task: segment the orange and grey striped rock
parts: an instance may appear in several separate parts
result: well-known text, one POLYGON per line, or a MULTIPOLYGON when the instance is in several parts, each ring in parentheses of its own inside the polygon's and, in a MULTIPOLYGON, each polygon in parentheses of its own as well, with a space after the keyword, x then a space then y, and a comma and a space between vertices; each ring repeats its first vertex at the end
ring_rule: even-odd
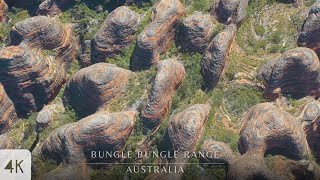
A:
MULTIPOLYGON (((113 152, 122 150, 122 149, 131 133, 134 126, 136 112, 132 111, 128 111, 126 112, 111 113, 105 112, 100 112, 87 117, 77 122, 67 124, 53 131, 40 147, 40 153, 44 158, 56 160, 58 162, 64 162, 72 164, 87 163, 95 163, 102 160, 98 158, 95 159, 91 157, 91 151, 106 151, 113 152)), ((103 162, 108 162, 108 159, 103 159, 103 162)), ((115 161, 109 159, 111 161, 115 161)))
POLYGON ((226 63, 226 59, 229 53, 231 45, 236 35, 237 30, 237 26, 234 24, 229 24, 225 29, 213 38, 205 52, 204 55, 201 66, 201 72, 204 82, 204 87, 209 90, 211 90, 215 88, 219 81, 220 77, 223 72, 226 63))
POLYGON ((7 5, 5 1, 4 0, 0 0, 0 23, 6 21, 7 17, 8 6, 7 5))
POLYGON ((18 116, 24 117, 28 115, 28 113, 41 110, 43 106, 53 100, 59 92, 66 79, 66 73, 61 63, 57 62, 53 59, 44 57, 38 50, 31 49, 27 46, 21 46, 10 46, 5 48, 0 51, 0 81, 3 85, 9 97, 14 103, 18 116))
POLYGON ((62 63, 66 64, 70 64, 76 57, 77 51, 78 46, 73 34, 72 30, 68 25, 64 25, 53 18, 48 17, 44 16, 36 16, 34 17, 28 18, 15 24, 11 30, 10 35, 11 41, 11 45, 18 45, 22 43, 26 44, 34 48, 40 48, 46 50, 52 51, 54 54, 56 59, 62 63))
POLYGON ((301 123, 291 115, 275 106, 271 103, 263 103, 254 106, 250 108, 243 118, 243 125, 240 132, 240 136, 239 149, 241 154, 257 155, 263 157, 267 154, 276 155, 282 155, 290 159, 297 160, 303 159, 307 152, 307 148, 306 139, 302 129, 301 123))
POLYGON ((183 6, 179 0, 162 0, 156 3, 151 15, 151 22, 145 28, 139 36, 133 53, 132 55, 130 64, 131 70, 143 70, 149 68, 160 61, 160 55, 167 51, 171 46, 173 42, 176 29, 180 18, 185 14, 183 6))
POLYGON ((215 8, 213 8, 214 12, 212 13, 216 14, 217 18, 220 22, 228 24, 233 23, 238 25, 239 27, 244 20, 246 16, 246 9, 248 5, 249 1, 250 0, 219 0, 217 3, 215 8))
POLYGON ((61 8, 69 3, 71 3, 75 1, 73 0, 44 0, 39 6, 37 12, 38 15, 42 15, 47 16, 45 15, 53 16, 57 15, 61 13, 61 8))
POLYGON ((137 28, 139 24, 139 17, 136 13, 125 6, 122 6, 117 8, 109 14, 106 20, 99 31, 96 33, 91 42, 91 59, 92 63, 105 62, 106 58, 111 58, 120 53, 124 50, 134 41, 137 28))
POLYGON ((181 47, 182 51, 196 52, 200 53, 204 52, 210 42, 212 35, 214 27, 213 23, 212 23, 210 15, 207 15, 200 12, 195 12, 195 13, 185 18, 182 22, 179 28, 178 40, 177 42, 181 47))
POLYGON ((6 93, 4 88, 1 83, 0 86, 0 134, 1 134, 7 131, 11 128, 14 122, 18 120, 16 112, 13 103, 6 93))
POLYGON ((281 94, 289 94, 297 98, 301 98, 309 95, 312 96, 320 96, 320 65, 319 60, 315 52, 310 49, 301 47, 286 51, 279 60, 273 60, 265 64, 261 69, 259 73, 259 77, 264 81, 266 87, 264 95, 269 99, 274 100, 280 97, 281 94))
POLYGON ((204 153, 202 154, 209 155, 207 156, 201 157, 200 160, 206 163, 222 163, 229 167, 231 159, 234 157, 233 151, 231 149, 228 145, 222 142, 216 141, 212 139, 209 139, 205 141, 201 147, 200 151, 204 153))
POLYGON ((98 63, 82 69, 77 72, 71 79, 68 83, 65 90, 64 95, 64 103, 72 108, 80 117, 84 117, 93 114, 101 108, 106 107, 111 101, 115 99, 125 91, 128 84, 129 77, 130 71, 120 68, 115 65, 106 63, 98 63))
POLYGON ((142 110, 141 114, 141 118, 144 124, 151 129, 157 127, 168 113, 171 107, 171 104, 176 91, 183 81, 186 73, 185 69, 182 63, 178 61, 170 59, 160 61, 157 67, 157 73, 154 81, 152 87, 151 93, 149 96, 147 103, 142 110))

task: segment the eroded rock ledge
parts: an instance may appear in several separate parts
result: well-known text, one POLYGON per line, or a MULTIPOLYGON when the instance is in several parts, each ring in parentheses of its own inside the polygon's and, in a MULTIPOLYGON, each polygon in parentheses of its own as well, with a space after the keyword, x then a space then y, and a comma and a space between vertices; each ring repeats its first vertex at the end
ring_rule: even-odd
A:
POLYGON ((0 134, 2 134, 10 129, 14 122, 18 120, 16 112, 13 103, 6 93, 4 88, 2 84, 0 84, 0 134))

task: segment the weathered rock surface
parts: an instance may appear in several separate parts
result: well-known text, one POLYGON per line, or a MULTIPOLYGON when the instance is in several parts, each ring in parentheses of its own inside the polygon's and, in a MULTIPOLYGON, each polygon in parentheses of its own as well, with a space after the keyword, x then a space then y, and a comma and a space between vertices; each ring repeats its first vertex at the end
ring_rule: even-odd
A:
POLYGON ((160 61, 157 67, 157 73, 154 82, 152 86, 151 94, 149 96, 148 101, 146 105, 142 110, 141 114, 141 118, 144 124, 151 129, 152 129, 158 126, 169 111, 174 96, 177 89, 182 83, 184 79, 186 72, 184 67, 182 63, 178 61, 170 59, 160 61))
MULTIPOLYGON (((100 112, 87 117, 77 122, 67 124, 57 129, 49 135, 40 148, 41 155, 47 159, 52 159, 58 162, 64 162, 72 164, 77 164, 87 162, 99 162, 99 159, 91 158, 91 151, 108 151, 113 152, 121 150, 126 142, 131 133, 134 126, 136 112, 132 111, 125 112, 113 113, 104 112, 100 112)), ((102 162, 108 162, 105 158, 102 162)))
POLYGON ((237 26, 234 24, 230 24, 221 32, 216 36, 213 39, 210 43, 204 54, 204 55, 201 66, 201 73, 203 77, 204 81, 204 87, 209 90, 211 90, 218 84, 220 77, 223 72, 226 62, 227 55, 229 54, 230 48, 233 41, 235 37, 237 30, 237 26))
POLYGON ((19 46, 10 46, 5 48, 0 51, 0 81, 3 85, 8 95, 15 105, 18 116, 26 117, 29 112, 41 110, 43 106, 53 100, 59 92, 61 87, 66 82, 66 73, 62 67, 62 64, 50 58, 47 58, 41 55, 39 51, 31 49, 27 46, 19 46))
POLYGON ((217 141, 210 139, 209 139, 205 141, 201 147, 200 151, 204 153, 202 154, 208 154, 208 156, 201 157, 201 161, 205 162, 206 163, 223 163, 229 166, 230 164, 231 159, 234 157, 233 152, 230 147, 226 144, 222 142, 217 141), (217 158, 215 157, 216 155, 217 157, 217 158))
POLYGON ((4 0, 0 0, 0 23, 6 21, 7 17, 8 6, 7 5, 4 0))
POLYGON ((168 134, 171 140, 173 149, 176 151, 182 152, 189 151, 189 152, 193 151, 198 140, 201 136, 204 130, 205 124, 207 120, 211 108, 209 105, 201 104, 196 104, 177 114, 170 120, 168 128, 168 134))
POLYGON ((217 18, 220 22, 228 24, 233 23, 239 25, 244 21, 246 14, 246 9, 248 5, 249 0, 219 0, 214 9, 214 12, 213 12, 217 17, 217 18))
POLYGON ((320 10, 319 12, 320 6, 320 1, 318 1, 312 5, 310 9, 309 14, 302 27, 300 35, 298 39, 298 46, 303 47, 307 47, 312 49, 320 56, 320 10))
POLYGON ((254 106, 250 108, 244 117, 243 120, 244 123, 241 129, 240 134, 239 150, 241 154, 254 154, 263 157, 268 154, 275 155, 282 155, 286 157, 294 160, 298 160, 303 159, 307 152, 307 148, 306 141, 301 125, 293 116, 278 108, 271 103, 263 103, 254 106))
POLYGON ((89 171, 86 165, 71 165, 67 166, 59 166, 59 167, 55 169, 36 178, 36 180, 64 180, 68 179, 73 180, 88 180, 92 179, 90 177, 89 171))
POLYGON ((120 68, 112 64, 102 63, 98 63, 82 69, 77 72, 68 83, 65 90, 64 95, 64 103, 74 109, 77 114, 81 117, 84 117, 94 113, 101 108, 105 107, 113 100, 123 93, 126 89, 128 83, 130 71, 120 68))
POLYGON ((0 149, 13 149, 13 144, 10 138, 9 138, 7 134, 0 134, 0 149))
POLYGON ((65 64, 69 64, 75 59, 77 52, 78 46, 76 41, 73 35, 71 28, 62 24, 56 20, 52 18, 44 16, 36 16, 34 17, 28 18, 15 24, 10 33, 11 45, 18 45, 21 43, 27 44, 31 47, 37 48, 41 48, 45 50, 53 51, 56 59, 61 62, 65 64))
POLYGON ((39 6, 37 12, 38 15, 42 15, 47 16, 45 15, 53 16, 57 15, 61 13, 61 8, 69 3, 73 2, 73 0, 44 0, 39 6))
POLYGON ((53 116, 52 112, 50 108, 50 104, 49 106, 45 106, 38 114, 37 118, 36 119, 36 129, 35 129, 37 133, 40 133, 49 126, 49 123, 53 120, 53 116))
POLYGON ((132 70, 143 70, 149 68, 160 60, 160 55, 165 52, 170 48, 173 41, 176 28, 178 24, 180 18, 185 14, 183 6, 179 0, 160 0, 155 6, 152 12, 151 17, 151 22, 142 32, 139 36, 133 53, 131 59, 130 65, 132 70))
POLYGON ((281 94, 289 94, 297 98, 301 98, 309 95, 312 96, 320 96, 320 67, 319 60, 315 52, 310 49, 300 47, 285 52, 280 59, 271 61, 262 67, 259 73, 266 86, 264 96, 272 100, 279 98, 281 94))
POLYGON ((184 19, 179 28, 178 43, 183 51, 195 52, 202 53, 207 47, 210 42, 212 35, 214 27, 214 26, 209 15, 206 15, 200 12, 195 12, 195 13, 191 15, 184 19))
POLYGON ((6 93, 4 88, 1 83, 0 86, 0 134, 1 134, 7 131, 12 126, 14 122, 18 120, 16 112, 13 103, 6 93))
POLYGON ((116 9, 109 14, 106 20, 99 31, 95 35, 91 42, 91 59, 92 63, 105 62, 105 59, 113 57, 118 54, 119 54, 134 41, 136 32, 139 22, 139 17, 136 13, 125 6, 121 6, 116 9))

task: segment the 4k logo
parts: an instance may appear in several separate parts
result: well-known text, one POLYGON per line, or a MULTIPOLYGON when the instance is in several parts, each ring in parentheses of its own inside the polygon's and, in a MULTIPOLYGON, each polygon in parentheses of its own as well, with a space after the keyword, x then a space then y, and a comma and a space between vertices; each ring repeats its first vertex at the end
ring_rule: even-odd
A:
POLYGON ((15 170, 15 173, 18 173, 18 167, 20 171, 22 174, 23 172, 23 171, 21 167, 21 163, 24 161, 22 160, 18 162, 18 160, 15 161, 15 169, 14 167, 11 159, 7 165, 6 165, 5 169, 10 170, 10 173, 13 173, 14 168, 15 170))
POLYGON ((1 179, 10 180, 31 180, 31 154, 29 150, 20 150, 16 149, 18 150, 0 150, 0 175, 1 179))

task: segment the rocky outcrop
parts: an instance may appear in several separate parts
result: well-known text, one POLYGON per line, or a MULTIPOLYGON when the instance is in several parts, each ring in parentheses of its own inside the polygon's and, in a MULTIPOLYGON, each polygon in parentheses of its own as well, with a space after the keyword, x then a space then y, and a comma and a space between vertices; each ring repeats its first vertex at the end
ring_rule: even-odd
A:
POLYGON ((320 67, 319 60, 316 54, 311 49, 305 48, 295 48, 284 53, 280 59, 271 61, 262 67, 259 74, 266 86, 264 96, 272 100, 279 98, 281 94, 289 94, 297 98, 301 98, 309 95, 314 96, 320 96, 320 67))
POLYGON ((98 63, 91 66, 82 69, 77 72, 71 79, 68 83, 65 90, 64 95, 64 104, 71 107, 80 117, 84 117, 94 113, 101 108, 105 107, 113 100, 123 93, 126 89, 128 82, 130 71, 120 68, 112 64, 102 63, 98 63))
POLYGON ((38 180, 64 180, 69 179, 84 180, 88 180, 92 179, 90 177, 89 171, 86 165, 70 165, 66 166, 60 166, 57 168, 40 176, 35 179, 38 180))
POLYGON ((50 110, 49 106, 45 106, 38 114, 37 118, 36 119, 36 126, 35 131, 38 133, 40 133, 49 126, 49 124, 53 119, 53 115, 51 109, 50 110))
POLYGON ((0 51, 0 81, 3 85, 9 97, 14 103, 18 116, 26 117, 28 113, 41 110, 44 105, 52 101, 60 91, 60 89, 66 80, 66 73, 62 67, 62 64, 50 58, 44 57, 39 51, 31 49, 27 46, 21 46, 10 46, 5 48, 0 51))
POLYGON ((304 0, 294 0, 294 6, 296 7, 300 7, 304 6, 304 0))
POLYGON ((304 128, 304 130, 306 134, 308 143, 313 155, 314 155, 318 162, 320 159, 320 149, 319 145, 320 135, 320 102, 318 101, 311 101, 311 102, 305 105, 302 112, 300 116, 305 121, 309 122, 304 128))
POLYGON ((160 60, 160 55, 165 52, 169 49, 173 41, 176 28, 178 24, 180 18, 185 14, 183 6, 179 0, 160 0, 155 6, 152 12, 151 17, 151 23, 146 26, 146 27, 139 36, 133 53, 131 59, 130 66, 131 70, 143 70, 149 68, 160 60))
POLYGON ((44 16, 37 16, 28 18, 15 24, 10 33, 11 45, 18 45, 22 43, 31 46, 29 47, 40 48, 46 50, 52 51, 56 59, 60 62, 64 64, 70 64, 75 58, 77 54, 77 50, 78 46, 76 41, 73 35, 71 28, 62 24, 54 19, 44 16))
POLYGON ((8 6, 7 5, 4 0, 0 0, 0 23, 6 21, 7 17, 8 6))
POLYGON ((240 136, 239 149, 241 154, 251 154, 257 155, 263 157, 268 154, 275 155, 282 155, 286 157, 294 160, 298 160, 303 159, 307 153, 307 149, 306 141, 300 122, 296 120, 293 116, 278 108, 271 103, 263 103, 254 106, 250 108, 243 118, 243 125, 240 132, 240 136))
POLYGON ((47 16, 45 15, 53 16, 57 15, 61 13, 61 8, 69 3, 71 3, 75 0, 44 0, 39 6, 37 12, 38 15, 42 15, 47 16))
POLYGON ((91 42, 91 59, 92 63, 105 62, 106 58, 110 58, 115 56, 115 55, 119 54, 134 41, 136 32, 139 22, 139 18, 136 13, 125 6, 121 6, 110 13, 99 31, 95 35, 91 42))
POLYGON ((207 90, 211 90, 218 84, 220 77, 223 72, 226 62, 227 55, 229 54, 230 48, 233 41, 235 37, 237 30, 237 26, 234 24, 230 24, 221 32, 216 36, 213 39, 210 43, 204 54, 204 55, 201 66, 201 73, 204 80, 204 86, 207 90))
POLYGON ((14 122, 18 120, 16 112, 13 103, 6 93, 4 88, 1 83, 0 86, 0 134, 2 134, 8 130, 9 129, 10 129, 14 122))
POLYGON ((312 5, 310 9, 309 14, 302 27, 301 32, 298 39, 298 46, 303 47, 307 47, 312 49, 320 56, 320 10, 319 12, 320 6, 320 2, 318 1, 312 5))
POLYGON ((141 118, 144 124, 151 129, 157 127, 168 113, 174 96, 177 89, 182 83, 184 79, 186 72, 183 64, 178 61, 170 59, 160 61, 157 67, 157 73, 154 82, 152 86, 151 94, 149 96, 147 104, 143 108, 141 114, 141 118))
MULTIPOLYGON (((52 132, 40 148, 40 153, 44 158, 56 160, 58 162, 65 162, 71 164, 76 164, 88 162, 98 162, 102 160, 98 158, 92 158, 91 151, 106 151, 113 152, 121 150, 126 142, 131 133, 134 126, 136 112, 132 111, 125 112, 113 113, 104 112, 100 112, 87 117, 77 122, 64 125, 52 132)), ((103 159, 103 162, 107 162, 109 159, 103 159)), ((116 159, 112 159, 113 162, 116 159)))
POLYGON ((183 20, 179 28, 179 32, 178 39, 177 43, 180 45, 182 50, 185 51, 203 53, 204 51, 207 47, 211 39, 211 38, 213 31, 214 26, 209 15, 206 15, 200 12, 195 12, 195 13, 189 16, 183 20))
POLYGON ((0 150, 3 149, 13 149, 14 147, 11 139, 9 138, 7 134, 0 134, 0 150))
POLYGON ((234 157, 233 152, 230 147, 226 144, 222 142, 216 141, 212 139, 209 139, 205 141, 201 147, 200 151, 207 156, 205 156, 200 158, 201 161, 207 163, 222 163, 229 167, 231 159, 234 157))
POLYGON ((217 3, 215 8, 212 9, 215 11, 211 12, 216 15, 217 18, 220 22, 228 24, 233 23, 239 25, 243 22, 246 16, 246 9, 248 5, 249 1, 250 0, 219 0, 217 3))

